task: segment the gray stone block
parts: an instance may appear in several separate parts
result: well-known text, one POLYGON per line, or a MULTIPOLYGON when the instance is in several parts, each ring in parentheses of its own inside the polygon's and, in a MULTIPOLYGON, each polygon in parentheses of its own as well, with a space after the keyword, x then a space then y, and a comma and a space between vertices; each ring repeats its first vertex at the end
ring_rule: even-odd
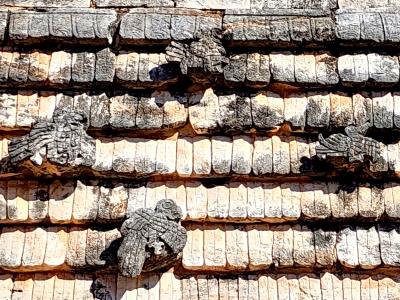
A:
POLYGON ((235 55, 231 57, 230 56, 230 61, 228 65, 224 68, 224 76, 225 80, 235 82, 244 82, 246 77, 247 54, 241 54, 239 55, 235 55))
POLYGON ((10 79, 17 82, 27 82, 28 78, 29 66, 29 55, 25 53, 20 53, 22 54, 16 55, 14 53, 13 58, 10 66, 9 73, 9 79, 10 79))
POLYGON ((28 33, 30 37, 44 37, 49 36, 49 14, 43 13, 38 13, 36 14, 31 14, 30 18, 30 22, 29 31, 28 33))
POLYGON ((247 63, 246 78, 248 81, 255 82, 262 82, 269 83, 271 75, 270 73, 269 56, 267 55, 255 53, 250 53, 252 54, 248 54, 247 63))
POLYGON ((173 7, 174 5, 174 1, 170 0, 153 0, 149 1, 143 0, 96 0, 96 7, 140 7, 145 5, 148 7, 155 7, 164 6, 173 7))
POLYGON ((267 24, 265 17, 261 16, 247 16, 249 17, 244 17, 245 24, 244 25, 244 33, 247 40, 265 40, 268 38, 269 26, 269 21, 267 24))
POLYGON ((308 18, 293 18, 295 19, 290 19, 290 35, 292 40, 295 41, 309 41, 312 39, 311 26, 310 19, 308 18))
POLYGON ((28 34, 30 18, 30 14, 26 12, 20 12, 16 11, 18 12, 12 12, 10 16, 9 33, 10 38, 15 39, 24 39, 28 38, 28 34))
POLYGON ((4 39, 5 33, 7 27, 8 19, 8 11, 0 11, 0 41, 2 41, 4 39))
POLYGON ((96 53, 96 71, 95 75, 96 81, 109 82, 113 82, 115 73, 115 69, 116 57, 114 53, 108 48, 106 48, 96 53))
POLYGON ((93 82, 95 75, 96 55, 94 53, 84 52, 74 53, 72 57, 72 80, 75 82, 93 82))
POLYGON ((339 75, 342 81, 355 82, 363 82, 367 81, 369 76, 368 73, 368 60, 366 54, 360 54, 358 55, 346 55, 338 57, 338 69, 339 75))
POLYGON ((337 70, 337 58, 329 55, 327 54, 322 54, 315 57, 316 61, 316 78, 318 83, 326 85, 330 85, 337 84, 339 81, 339 76, 337 70))
POLYGON ((170 29, 171 25, 171 17, 170 15, 158 14, 147 14, 146 16, 145 31, 145 37, 148 39, 165 40, 170 39, 171 35, 170 29))
POLYGON ((383 25, 381 17, 379 13, 363 13, 362 16, 361 38, 361 39, 368 40, 372 40, 376 42, 381 42, 385 40, 383 25))
POLYGON ((337 38, 345 40, 358 40, 360 39, 361 31, 361 18, 360 14, 356 13, 342 13, 344 14, 340 14, 336 15, 336 34, 337 38))
POLYGON ((196 26, 196 18, 195 16, 185 15, 172 15, 171 18, 171 35, 172 39, 176 40, 193 39, 196 26))
POLYGON ((269 35, 269 39, 273 41, 290 41, 289 22, 288 18, 284 17, 274 17, 269 20, 269 30, 270 28, 269 35))
POLYGON ((120 31, 119 33, 122 38, 129 39, 144 39, 145 35, 144 33, 145 25, 145 21, 146 15, 144 14, 129 13, 125 15, 122 18, 120 26, 120 31))
POLYGON ((294 55, 290 54, 278 53, 270 53, 270 60, 271 72, 273 79, 277 81, 288 82, 295 82, 295 62, 294 55))
POLYGON ((96 95, 92 97, 92 101, 90 117, 90 122, 91 126, 96 127, 101 127, 109 125, 110 119, 110 100, 104 93, 100 95, 96 95))
POLYGON ((81 38, 93 39, 96 37, 94 28, 96 24, 96 19, 94 14, 72 14, 72 18, 73 32, 74 37, 81 38))
POLYGON ((196 31, 201 30, 209 30, 215 28, 221 28, 222 30, 222 19, 220 15, 216 15, 212 16, 213 15, 208 16, 198 15, 196 18, 196 31))
POLYGON ((245 16, 227 15, 226 15, 223 20, 223 25, 225 30, 229 31, 229 32, 232 36, 233 41, 234 40, 246 40, 246 37, 244 31, 245 26, 244 21, 245 16))
POLYGON ((72 32, 72 16, 68 14, 54 14, 50 16, 50 35, 56 37, 72 37, 73 33, 72 32))
POLYGON ((335 25, 333 20, 329 17, 322 17, 320 18, 312 18, 311 21, 311 27, 313 39, 317 41, 329 41, 335 39, 335 25))
POLYGON ((0 0, 0 5, 8 6, 25 7, 30 7, 34 8, 43 7, 49 8, 60 7, 72 7, 76 8, 79 7, 83 7, 87 8, 90 7, 90 0, 72 0, 74 1, 68 0, 0 0))
POLYGON ((399 82, 399 61, 397 57, 393 56, 385 56, 372 53, 374 54, 368 54, 368 60, 369 78, 377 82, 390 83, 399 82))
POLYGON ((400 14, 396 13, 382 13, 381 15, 383 23, 384 33, 385 39, 386 41, 395 42, 400 42, 400 14))

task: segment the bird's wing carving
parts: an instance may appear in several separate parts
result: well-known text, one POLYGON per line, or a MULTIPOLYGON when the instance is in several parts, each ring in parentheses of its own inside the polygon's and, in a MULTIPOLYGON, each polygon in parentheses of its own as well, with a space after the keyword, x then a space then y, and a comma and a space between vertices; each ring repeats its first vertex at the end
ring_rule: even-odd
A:
POLYGON ((319 141, 321 145, 317 146, 317 151, 323 154, 341 152, 345 152, 349 150, 349 148, 350 138, 345 135, 338 133, 340 134, 334 134, 325 139, 320 133, 319 137, 319 141))
POLYGON ((118 252, 119 267, 123 275, 133 277, 137 276, 141 273, 146 257, 146 246, 148 242, 149 225, 154 213, 151 209, 140 209, 135 211, 132 217, 126 220, 123 224, 120 231, 124 237, 118 252))
POLYGON ((186 243, 187 239, 186 231, 185 228, 180 225, 179 224, 172 221, 168 221, 169 225, 168 230, 164 232, 161 236, 161 238, 172 250, 174 254, 177 254, 182 251, 186 243))
POLYGON ((49 145, 53 141, 54 137, 54 132, 52 124, 44 123, 36 123, 29 134, 19 138, 13 139, 9 142, 9 156, 12 163, 18 162, 22 160, 30 157, 40 150, 43 147, 49 145))

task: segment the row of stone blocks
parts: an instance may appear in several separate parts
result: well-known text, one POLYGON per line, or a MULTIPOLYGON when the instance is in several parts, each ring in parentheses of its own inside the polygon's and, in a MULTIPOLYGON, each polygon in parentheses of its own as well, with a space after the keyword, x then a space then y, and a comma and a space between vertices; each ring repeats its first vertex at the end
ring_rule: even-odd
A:
MULTIPOLYGON (((272 267, 281 268, 305 267, 314 268, 319 267, 332 268, 338 264, 348 268, 372 269, 377 268, 400 268, 400 239, 399 226, 368 225, 353 227, 322 229, 315 226, 297 225, 240 224, 228 223, 190 224, 184 224, 187 231, 187 242, 183 251, 182 266, 185 270, 220 271, 268 270, 272 267)), ((117 229, 107 230, 86 229, 81 227, 25 226, 14 227, 8 226, 2 228, 0 236, 0 268, 13 272, 59 270, 78 270, 89 266, 105 270, 116 267, 116 252, 119 246, 120 234, 117 229)))
MULTIPOLYGON (((109 48, 105 48, 95 53, 87 52, 72 52, 58 51, 50 54, 43 52, 14 52, 9 48, 3 48, 0 54, 0 84, 4 86, 7 82, 34 85, 46 83, 50 85, 61 86, 87 85, 96 82, 112 83, 117 82, 126 84, 156 86, 177 81, 179 73, 173 64, 168 64, 164 53, 152 53, 120 52, 116 54, 109 48)), ((399 75, 400 71, 399 60, 397 56, 380 55, 375 53, 367 54, 344 55, 336 58, 327 53, 305 54, 296 55, 289 53, 275 53, 267 54, 252 53, 248 54, 238 54, 231 56, 229 64, 224 68, 224 79, 229 83, 246 83, 257 86, 265 86, 271 82, 282 82, 294 84, 307 84, 318 87, 324 86, 357 84, 361 85, 377 83, 394 85, 399 82, 399 75)))
MULTIPOLYGON (((309 142, 300 137, 252 137, 243 135, 203 137, 175 137, 171 139, 119 138, 102 138, 96 140, 94 164, 87 171, 112 178, 121 176, 132 177, 146 175, 177 175, 181 177, 203 177, 210 176, 219 177, 229 175, 248 175, 252 176, 289 175, 297 176, 301 174, 313 175, 313 172, 333 172, 333 168, 318 169, 318 162, 316 162, 316 147, 320 142, 309 142)), ((380 143, 377 150, 377 158, 369 167, 372 172, 382 172, 393 171, 394 177, 400 169, 400 158, 399 143, 386 145, 380 143)), ((2 139, 2 156, 3 163, 7 163, 8 151, 8 139, 2 139)), ((4 177, 17 175, 18 171, 14 169, 10 173, 10 168, 3 168, 2 173, 4 177)), ((73 164, 74 160, 65 160, 67 164, 73 164)), ((30 168, 34 166, 24 166, 30 168)))
POLYGON ((123 43, 132 43, 137 40, 145 43, 156 41, 164 42, 170 39, 180 40, 193 39, 198 31, 202 29, 219 28, 227 30, 230 34, 229 39, 233 41, 248 41, 289 42, 324 42, 337 40, 342 41, 364 40, 369 41, 398 43, 400 39, 400 27, 398 23, 400 15, 397 11, 372 11, 368 12, 338 11, 333 19, 329 11, 324 10, 289 9, 278 11, 268 9, 257 14, 250 10, 242 9, 226 11, 224 15, 217 13, 211 14, 203 11, 160 8, 156 9, 131 9, 128 13, 124 12, 117 17, 117 12, 111 9, 67 9, 63 8, 40 12, 36 11, 0 11, 1 16, 0 29, 0 41, 7 35, 12 41, 32 41, 36 38, 51 38, 67 40, 72 38, 92 41, 103 44, 112 43, 115 39, 114 35, 116 32, 123 43), (116 28, 117 19, 120 19, 121 26, 116 28))
POLYGON ((10 180, 0 182, 0 224, 33 224, 49 222, 53 224, 88 224, 96 222, 114 224, 126 217, 131 217, 134 211, 143 208, 154 208, 157 201, 166 198, 174 200, 182 208, 182 221, 211 222, 232 222, 245 223, 262 221, 269 223, 284 223, 294 221, 306 221, 333 220, 341 222, 351 220, 390 220, 396 222, 400 221, 400 201, 397 196, 400 191, 400 184, 388 183, 382 188, 367 186, 360 186, 349 192, 341 190, 341 185, 335 182, 291 183, 233 182, 209 186, 198 181, 171 181, 151 182, 130 186, 129 183, 111 182, 107 185, 95 180, 87 183, 79 181, 55 181, 51 183, 44 183, 33 180, 27 181, 10 180))
POLYGON ((14 93, 0 92, 0 128, 7 131, 25 129, 35 124, 38 120, 51 121, 55 109, 62 109, 84 113, 88 118, 88 125, 94 129, 106 128, 161 131, 181 128, 189 123, 197 134, 206 134, 231 131, 247 132, 253 129, 276 131, 277 127, 290 123, 294 131, 314 131, 320 128, 338 128, 353 125, 362 125, 368 122, 375 128, 400 128, 400 93, 380 92, 350 94, 342 93, 293 93, 283 97, 276 93, 260 91, 256 94, 242 93, 221 93, 208 89, 201 92, 189 94, 177 94, 157 91, 152 93, 134 92, 110 96, 105 93, 94 94, 75 92, 19 91, 14 93))
POLYGON ((400 293, 400 285, 398 275, 380 275, 336 274, 325 272, 318 273, 284 274, 218 276, 214 275, 180 276, 175 274, 171 271, 165 273, 144 275, 134 279, 130 279, 112 274, 106 274, 97 276, 66 273, 53 274, 41 273, 32 274, 0 275, 0 292, 4 300, 19 299, 29 300, 33 299, 54 300, 68 299, 73 300, 87 300, 102 299, 101 296, 108 300, 161 300, 165 299, 184 300, 224 300, 233 299, 266 300, 306 299, 319 300, 395 300, 400 293))

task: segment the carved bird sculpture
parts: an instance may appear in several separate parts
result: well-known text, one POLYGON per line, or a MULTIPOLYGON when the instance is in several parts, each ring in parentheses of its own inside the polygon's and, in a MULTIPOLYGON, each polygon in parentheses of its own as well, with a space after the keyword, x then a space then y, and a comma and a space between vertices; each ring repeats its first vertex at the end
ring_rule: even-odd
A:
MULTIPOLYGON (((178 223, 182 217, 182 213, 180 209, 173 200, 168 199, 164 199, 157 202, 155 209, 139 209, 134 212, 132 216, 125 221, 122 226, 120 231, 123 237, 122 243, 117 253, 120 271, 122 275, 130 277, 136 277, 141 273, 146 259, 152 256, 160 257, 160 267, 166 266, 165 261, 162 256, 163 253, 178 255, 183 249, 186 243, 187 236, 185 228, 178 223)), ((155 257, 152 257, 153 262, 155 257)))
POLYGON ((83 113, 67 111, 62 109, 56 109, 50 122, 46 121, 39 122, 34 125, 30 133, 24 136, 14 139, 9 142, 9 154, 10 162, 15 164, 29 157, 36 165, 41 165, 45 156, 49 161, 60 164, 83 165, 90 166, 94 164, 95 156, 95 140, 86 133, 88 122, 87 118, 83 113))
POLYGON ((195 40, 190 45, 178 42, 172 41, 170 45, 166 48, 166 58, 168 62, 179 62, 182 74, 188 74, 188 69, 200 69, 204 72, 209 73, 222 73, 224 66, 230 61, 226 56, 226 52, 222 42, 222 30, 218 28, 214 28, 210 30, 199 30, 195 35, 195 40))
POLYGON ((365 155, 372 157, 372 161, 375 162, 379 159, 380 143, 372 138, 364 137, 367 131, 371 126, 369 122, 360 126, 349 126, 345 128, 346 135, 340 133, 332 135, 325 139, 320 133, 319 138, 320 145, 316 146, 316 153, 318 157, 325 158, 328 156, 341 156, 348 157, 350 162, 363 161, 365 155))

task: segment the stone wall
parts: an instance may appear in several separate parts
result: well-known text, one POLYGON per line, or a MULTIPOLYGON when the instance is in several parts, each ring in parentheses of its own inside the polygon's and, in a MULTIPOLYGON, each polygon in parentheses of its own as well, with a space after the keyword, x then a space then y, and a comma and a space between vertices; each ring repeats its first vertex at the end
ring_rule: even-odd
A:
POLYGON ((0 299, 88 299, 111 300, 134 299, 236 299, 285 300, 303 299, 400 300, 400 143, 400 58, 398 48, 400 41, 400 2, 396 0, 211 0, 0 0, 0 299))

